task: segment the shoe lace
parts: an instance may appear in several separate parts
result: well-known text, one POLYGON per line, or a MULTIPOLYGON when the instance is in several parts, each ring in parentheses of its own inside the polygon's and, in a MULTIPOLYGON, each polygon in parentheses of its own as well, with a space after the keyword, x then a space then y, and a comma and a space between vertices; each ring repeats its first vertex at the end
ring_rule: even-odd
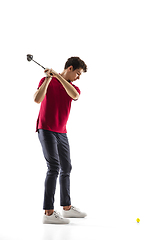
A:
POLYGON ((62 217, 59 212, 55 211, 54 212, 55 218, 61 218, 62 220, 62 217))
POLYGON ((80 210, 77 208, 73 206, 71 206, 72 209, 77 212, 80 213, 80 210))

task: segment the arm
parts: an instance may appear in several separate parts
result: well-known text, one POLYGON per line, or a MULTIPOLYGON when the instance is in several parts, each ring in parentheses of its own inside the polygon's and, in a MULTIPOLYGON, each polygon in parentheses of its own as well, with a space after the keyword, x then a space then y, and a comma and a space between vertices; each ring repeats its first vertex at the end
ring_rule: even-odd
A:
POLYGON ((43 100, 46 94, 47 90, 49 84, 52 79, 52 77, 46 77, 45 81, 43 83, 40 87, 36 92, 34 95, 34 101, 37 103, 41 103, 43 100))
POLYGON ((41 103, 43 100, 46 94, 47 90, 49 84, 52 79, 53 76, 57 78, 63 86, 65 89, 68 95, 75 100, 77 100, 79 98, 79 94, 75 88, 66 80, 60 75, 53 70, 51 69, 47 69, 46 68, 45 73, 47 73, 47 76, 45 80, 38 90, 36 92, 34 95, 34 101, 37 103, 41 103), (52 75, 49 74, 52 73, 52 75))
POLYGON ((50 70, 52 74, 56 77, 63 86, 65 89, 67 93, 72 99, 77 100, 79 98, 79 94, 75 88, 66 80, 60 75, 52 69, 50 70))
POLYGON ((55 77, 58 79, 65 89, 67 93, 72 99, 77 100, 78 100, 79 96, 79 94, 75 88, 66 80, 60 75, 59 74, 55 77))

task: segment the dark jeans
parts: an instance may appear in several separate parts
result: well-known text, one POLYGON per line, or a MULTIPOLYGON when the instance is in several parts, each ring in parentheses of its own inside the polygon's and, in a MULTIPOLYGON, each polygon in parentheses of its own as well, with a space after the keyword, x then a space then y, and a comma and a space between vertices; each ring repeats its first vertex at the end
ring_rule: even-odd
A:
POLYGON ((40 129, 38 131, 38 135, 40 142, 42 146, 44 156, 46 160, 48 168, 47 175, 46 173, 45 185, 44 200, 43 209, 47 210, 54 209, 54 197, 56 186, 57 179, 60 169, 60 205, 63 206, 67 206, 71 205, 70 192, 70 173, 72 168, 71 164, 70 155, 70 150, 67 135, 66 133, 58 133, 46 130, 40 129))

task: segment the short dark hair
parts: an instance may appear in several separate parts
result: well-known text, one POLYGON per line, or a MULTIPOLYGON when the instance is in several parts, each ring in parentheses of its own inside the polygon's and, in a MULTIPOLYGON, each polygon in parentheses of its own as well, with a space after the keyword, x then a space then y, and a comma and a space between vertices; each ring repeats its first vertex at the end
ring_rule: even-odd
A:
POLYGON ((79 58, 80 57, 72 57, 70 58, 69 58, 65 64, 64 70, 65 69, 66 69, 71 66, 73 66, 73 71, 77 69, 82 68, 84 72, 87 72, 87 66, 84 61, 79 58))

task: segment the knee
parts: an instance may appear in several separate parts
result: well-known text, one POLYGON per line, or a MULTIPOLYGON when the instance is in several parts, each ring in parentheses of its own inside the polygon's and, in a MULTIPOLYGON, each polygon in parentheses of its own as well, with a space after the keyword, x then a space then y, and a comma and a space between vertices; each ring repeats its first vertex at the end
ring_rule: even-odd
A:
POLYGON ((57 176, 58 178, 59 173, 59 169, 49 169, 48 167, 47 175, 50 176, 57 176))
POLYGON ((69 169, 69 173, 70 173, 72 169, 72 165, 70 163, 69 169))
POLYGON ((69 175, 72 169, 72 165, 70 164, 68 164, 68 166, 64 168, 61 168, 61 174, 65 175, 69 175))
POLYGON ((58 165, 52 164, 47 164, 48 168, 47 174, 50 175, 57 175, 58 176, 60 170, 60 166, 57 164, 58 165))

